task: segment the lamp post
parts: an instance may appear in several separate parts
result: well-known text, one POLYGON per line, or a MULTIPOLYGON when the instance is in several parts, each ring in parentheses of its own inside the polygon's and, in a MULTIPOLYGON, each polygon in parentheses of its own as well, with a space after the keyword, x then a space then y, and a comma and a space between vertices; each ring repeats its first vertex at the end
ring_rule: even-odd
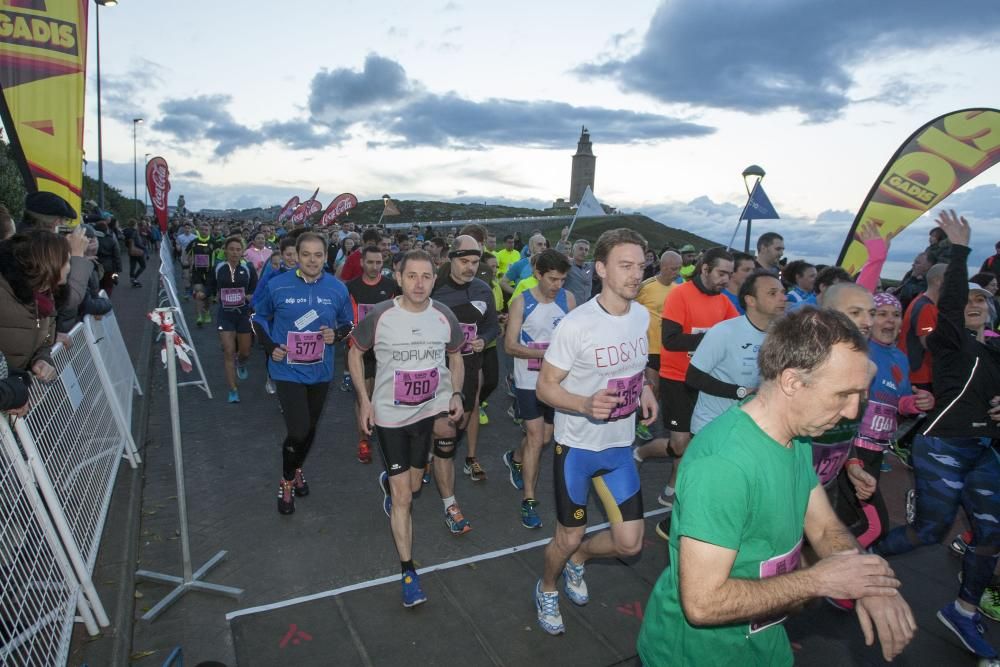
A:
POLYGON ((110 7, 118 4, 118 0, 95 0, 96 8, 95 12, 96 34, 96 56, 97 78, 97 124, 98 146, 98 205, 100 209, 104 209, 103 152, 102 147, 102 125, 101 102, 101 76, 100 53, 100 7, 105 6, 110 7))
MULTIPOLYGON (((764 169, 758 165, 752 164, 743 170, 742 174, 748 197, 748 204, 753 189, 749 184, 750 180, 755 178, 754 187, 762 180, 765 175, 764 169)), ((747 223, 744 252, 748 254, 750 253, 751 234, 752 220, 748 218, 747 223)))
MULTIPOLYGON (((148 187, 144 187, 144 215, 148 215, 148 206, 149 208, 148 197, 149 193, 148 191, 148 187)), ((144 153, 144 175, 145 175, 151 153, 144 153)))
POLYGON ((137 125, 143 122, 143 118, 133 118, 133 152, 134 174, 134 197, 136 213, 138 214, 137 180, 137 146, 136 137, 137 125))

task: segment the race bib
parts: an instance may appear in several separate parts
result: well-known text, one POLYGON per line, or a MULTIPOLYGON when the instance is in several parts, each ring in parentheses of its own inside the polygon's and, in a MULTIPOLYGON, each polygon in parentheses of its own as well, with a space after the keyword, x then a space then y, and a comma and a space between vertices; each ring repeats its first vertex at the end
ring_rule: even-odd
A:
POLYGON ((835 479, 848 456, 850 451, 851 442, 849 441, 828 446, 815 443, 812 444, 814 469, 820 482, 824 486, 835 479))
POLYGON ((471 342, 476 339, 478 329, 476 324, 470 324, 460 323, 461 331, 462 329, 464 343, 460 351, 464 355, 470 354, 473 352, 471 342))
POLYGON ((897 409, 890 405, 874 401, 869 401, 863 417, 859 427, 859 434, 870 439, 882 442, 889 442, 893 437, 897 428, 897 409))
MULTIPOLYGON (((532 371, 540 371, 543 359, 541 358, 527 359, 527 370, 532 371)), ((549 342, 531 342, 523 344, 528 348, 535 349, 546 350, 549 346, 549 342)))
POLYGON ((220 301, 224 308, 236 308, 244 306, 246 302, 245 288, 241 287, 235 287, 233 288, 224 288, 220 289, 220 301))
POLYGON ((287 359, 290 364, 308 365, 322 362, 325 354, 325 345, 322 332, 288 332, 286 340, 287 354, 287 359))
POLYGON ((210 265, 210 258, 208 255, 200 254, 194 254, 194 266, 197 268, 208 268, 210 265))
POLYGON ((394 370, 393 388, 394 404, 406 406, 419 406, 434 398, 438 387, 440 378, 438 369, 412 371, 400 370, 394 370))
POLYGON ((616 393, 622 401, 617 407, 613 409, 607 420, 610 421, 626 417, 630 415, 638 409, 643 385, 643 372, 641 371, 634 376, 627 378, 612 379, 608 383, 607 388, 616 393))
POLYGON ((374 307, 374 304, 360 304, 360 302, 357 306, 358 314, 358 323, 360 323, 374 307))
MULTIPOLYGON (((801 538, 794 548, 786 553, 761 562, 759 568, 759 578, 763 579, 789 573, 795 571, 799 566, 802 543, 801 538)), ((752 634, 781 623, 788 617, 781 616, 750 621, 749 632, 752 634)))

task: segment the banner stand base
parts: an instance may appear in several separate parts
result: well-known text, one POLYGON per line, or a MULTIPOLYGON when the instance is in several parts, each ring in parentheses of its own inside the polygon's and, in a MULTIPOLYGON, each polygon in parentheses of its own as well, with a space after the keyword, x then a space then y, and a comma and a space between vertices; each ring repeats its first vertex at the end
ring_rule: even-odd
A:
POLYGON ((169 607, 186 593, 190 591, 197 591, 225 595, 238 600, 243 596, 243 589, 205 582, 199 580, 226 557, 227 552, 223 550, 219 552, 191 575, 191 581, 186 581, 180 577, 144 570, 136 570, 136 576, 141 579, 161 583, 175 584, 177 587, 141 617, 145 621, 153 621, 169 607))

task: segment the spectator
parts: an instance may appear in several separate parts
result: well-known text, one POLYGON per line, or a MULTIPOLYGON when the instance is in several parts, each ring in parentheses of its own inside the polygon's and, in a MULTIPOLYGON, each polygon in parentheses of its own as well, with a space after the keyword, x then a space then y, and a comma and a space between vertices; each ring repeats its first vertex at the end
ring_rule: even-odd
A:
POLYGON ((949 262, 951 253, 951 245, 943 231, 940 228, 936 227, 930 230, 928 238, 929 244, 925 252, 927 258, 931 265, 940 264, 946 264, 949 262))
POLYGON ((904 276, 899 285, 889 291, 895 295, 900 301, 904 311, 917 295, 927 290, 926 275, 932 265, 929 261, 925 252, 921 252, 914 259, 911 268, 904 276))
POLYGON ((990 293, 987 303, 990 311, 987 326, 988 329, 995 329, 998 318, 998 305, 996 296, 998 289, 998 280, 996 275, 991 272, 981 272, 971 277, 970 282, 978 285, 990 293))
POLYGON ((797 260, 787 264, 782 273, 784 279, 791 283, 791 288, 788 292, 788 306, 816 305, 816 297, 814 290, 817 277, 817 270, 815 266, 803 260, 797 260))
POLYGON ((648 248, 645 253, 645 260, 643 274, 643 279, 644 281, 656 275, 659 271, 659 265, 654 251, 648 248))
POLYGON ((32 229, 0 242, 0 313, 4 313, 0 325, 0 349, 4 354, 10 367, 20 371, 30 371, 40 379, 47 382, 55 379, 57 374, 51 356, 51 348, 56 339, 55 313, 55 295, 61 285, 65 285, 70 272, 70 243, 63 237, 48 230, 32 229))
POLYGON ((16 416, 24 416, 27 412, 29 397, 29 389, 31 381, 31 377, 29 373, 9 368, 5 356, 0 351, 0 411, 16 416))
POLYGON ((122 263, 119 243, 110 231, 107 222, 102 220, 94 224, 94 229, 99 233, 97 237, 97 260, 104 271, 99 286, 110 296, 118 282, 118 276, 122 270, 122 263))
POLYGON ((778 276, 780 275, 780 266, 779 261, 785 251, 784 241, 783 237, 774 232, 768 232, 763 234, 758 238, 756 246, 757 250, 757 267, 778 276))
POLYGON ((1000 240, 995 245, 996 254, 987 258, 984 262, 980 270, 982 272, 992 272, 1000 281, 1000 240))
POLYGON ((77 213, 64 199, 50 192, 33 192, 26 195, 24 213, 21 223, 17 225, 17 232, 26 231, 33 228, 37 228, 55 232, 58 227, 71 225, 73 220, 77 219, 77 213))
POLYGON ((105 315, 112 310, 112 305, 109 299, 101 296, 100 293, 104 270, 97 256, 102 233, 99 237, 99 233, 92 225, 84 224, 85 234, 91 241, 84 257, 94 264, 83 299, 79 307, 76 318, 65 320, 63 313, 60 309, 57 321, 57 331, 67 331, 73 327, 78 320, 87 315, 98 317, 105 315))
POLYGON ((146 268, 146 259, 148 248, 148 242, 146 237, 142 233, 139 223, 133 218, 128 221, 124 238, 130 262, 130 280, 133 288, 142 287, 138 278, 146 268))

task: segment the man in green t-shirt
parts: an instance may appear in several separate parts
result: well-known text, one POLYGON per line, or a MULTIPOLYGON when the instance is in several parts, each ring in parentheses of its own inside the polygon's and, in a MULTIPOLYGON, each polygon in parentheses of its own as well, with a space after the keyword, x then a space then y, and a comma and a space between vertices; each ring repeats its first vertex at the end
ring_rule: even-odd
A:
POLYGON ((833 427, 842 417, 853 418, 869 383, 867 343, 844 314, 805 308, 778 321, 759 350, 761 385, 755 398, 731 408, 699 432, 687 451, 679 475, 670 536, 670 564, 653 587, 637 644, 642 663, 648 667, 668 665, 792 665, 793 657, 782 624, 786 613, 810 599, 823 596, 853 599, 867 644, 873 644, 876 629, 887 661, 901 653, 917 628, 908 605, 898 593, 899 583, 885 559, 861 553, 851 533, 839 522, 813 470, 809 439, 833 427), (810 568, 800 569, 800 551, 806 538, 820 560, 810 568))

